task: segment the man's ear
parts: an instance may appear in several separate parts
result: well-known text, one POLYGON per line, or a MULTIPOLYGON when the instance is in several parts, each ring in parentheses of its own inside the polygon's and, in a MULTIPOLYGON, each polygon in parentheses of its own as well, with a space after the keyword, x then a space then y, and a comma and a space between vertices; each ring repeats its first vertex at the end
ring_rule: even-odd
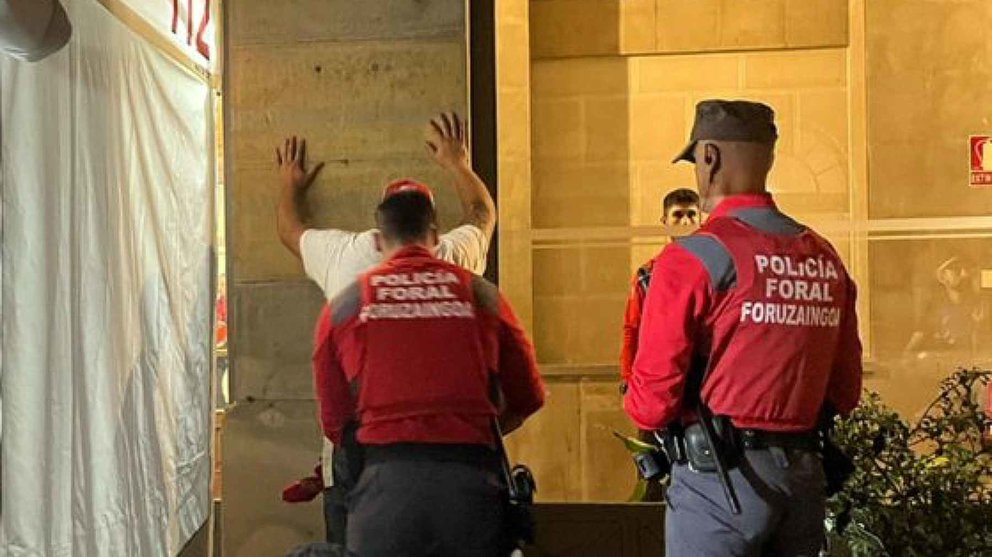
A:
POLYGON ((706 143, 704 146, 704 162, 709 165, 719 167, 721 160, 721 153, 719 147, 712 143, 706 143))
POLYGON ((384 252, 383 240, 382 235, 380 230, 374 230, 373 233, 375 247, 376 251, 380 254, 384 252))
POLYGON ((710 143, 704 144, 704 160, 708 168, 708 177, 710 188, 715 181, 715 178, 721 169, 722 165, 722 154, 719 147, 717 145, 710 143))
POLYGON ((430 246, 434 247, 439 244, 439 237, 438 230, 436 225, 432 225, 429 231, 429 235, 428 239, 430 243, 430 246))

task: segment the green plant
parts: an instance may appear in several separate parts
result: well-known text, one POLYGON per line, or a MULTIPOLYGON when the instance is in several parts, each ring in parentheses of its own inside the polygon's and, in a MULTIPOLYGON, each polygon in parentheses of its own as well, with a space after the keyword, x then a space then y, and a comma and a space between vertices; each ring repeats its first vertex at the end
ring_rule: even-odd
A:
POLYGON ((983 436, 990 422, 976 398, 986 392, 992 372, 974 369, 961 369, 942 381, 939 394, 915 423, 908 422, 883 404, 877 393, 867 393, 859 408, 847 419, 837 421, 834 439, 856 463, 857 470, 843 490, 829 501, 828 508, 832 555, 851 555, 855 557, 971 557, 992 555, 992 447, 983 436))

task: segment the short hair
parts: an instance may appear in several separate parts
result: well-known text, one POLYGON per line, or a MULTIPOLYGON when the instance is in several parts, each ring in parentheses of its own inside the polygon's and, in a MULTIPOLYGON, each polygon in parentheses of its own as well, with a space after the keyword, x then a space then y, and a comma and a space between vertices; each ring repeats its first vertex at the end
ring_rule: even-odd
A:
POLYGON ((376 220, 378 227, 384 238, 391 242, 402 244, 408 244, 424 239, 432 227, 436 225, 436 211, 430 199, 418 191, 404 191, 389 196, 378 205, 376 212, 376 220))
POLYGON ((684 188, 680 188, 670 192, 663 198, 663 210, 666 214, 670 208, 676 205, 699 205, 700 201, 698 194, 692 190, 684 188))

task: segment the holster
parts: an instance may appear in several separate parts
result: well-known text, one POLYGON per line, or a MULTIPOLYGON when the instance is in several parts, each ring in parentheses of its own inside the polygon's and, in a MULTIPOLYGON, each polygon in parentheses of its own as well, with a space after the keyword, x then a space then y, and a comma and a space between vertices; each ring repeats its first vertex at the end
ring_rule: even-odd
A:
MULTIPOLYGON (((642 478, 650 481, 670 474, 672 464, 687 464, 693 472, 717 472, 715 456, 710 447, 702 427, 696 423, 685 428, 674 426, 656 432, 656 437, 659 443, 659 450, 634 456, 635 463, 642 478)), ((718 432, 718 450, 722 451, 725 462, 736 462, 738 450, 729 421, 721 418, 714 418, 714 427, 718 432)))
POLYGON ((507 554, 526 544, 534 544, 536 532, 536 520, 533 513, 533 502, 536 489, 536 483, 530 469, 523 465, 515 465, 512 470, 507 481, 513 482, 513 490, 508 487, 504 492, 503 506, 504 512, 504 548, 507 554))
MULTIPOLYGON (((536 480, 528 467, 520 464, 512 466, 505 448, 499 420, 494 417, 491 422, 491 426, 495 441, 499 468, 504 484, 503 497, 503 538, 500 550, 500 555, 509 555, 517 549, 522 549, 525 544, 534 544, 536 536, 536 522, 533 512, 534 495, 536 491, 536 480)), ((498 401, 500 392, 494 378, 494 400, 498 401)))
MULTIPOLYGON (((707 473, 717 472, 716 456, 708 443, 705 433, 701 424, 697 423, 686 427, 684 433, 685 461, 693 472, 707 473)), ((717 434, 715 450, 720 451, 724 461, 731 467, 736 466, 740 453, 740 447, 733 426, 728 419, 721 417, 712 418, 714 428, 717 434)))

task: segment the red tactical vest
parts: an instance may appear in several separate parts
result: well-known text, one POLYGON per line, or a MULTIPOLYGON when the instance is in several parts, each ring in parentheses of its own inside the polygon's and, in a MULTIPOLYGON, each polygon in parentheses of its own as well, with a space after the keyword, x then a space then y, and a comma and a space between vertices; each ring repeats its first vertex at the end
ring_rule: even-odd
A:
POLYGON ((395 259, 361 277, 362 305, 359 316, 365 349, 364 366, 358 377, 358 407, 363 427, 393 432, 391 423, 407 422, 398 428, 400 437, 407 431, 416 431, 415 439, 400 439, 396 441, 443 442, 450 436, 457 439, 460 434, 444 424, 463 423, 487 433, 489 419, 497 413, 489 398, 490 372, 485 365, 472 286, 472 276, 468 271, 425 254, 395 259))
POLYGON ((708 321, 710 370, 702 391, 703 398, 715 414, 730 416, 738 427, 768 427, 769 423, 780 424, 772 429, 783 431, 811 429, 816 425, 815 419, 824 401, 849 293, 849 280, 841 259, 827 241, 807 228, 796 234, 776 234, 756 228, 730 216, 711 219, 699 233, 717 240, 732 257, 736 277, 733 284, 726 286, 726 296, 719 296, 708 321))

